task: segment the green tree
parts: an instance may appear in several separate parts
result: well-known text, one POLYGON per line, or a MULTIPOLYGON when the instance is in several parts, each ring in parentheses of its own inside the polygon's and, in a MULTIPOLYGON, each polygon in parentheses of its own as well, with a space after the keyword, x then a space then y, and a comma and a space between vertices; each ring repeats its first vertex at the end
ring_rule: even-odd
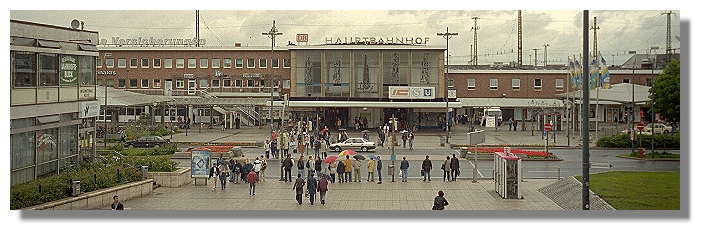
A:
POLYGON ((658 113, 668 121, 674 123, 679 123, 680 119, 680 62, 677 60, 672 60, 666 67, 661 74, 657 75, 650 91, 650 99, 655 103, 653 107, 655 112, 658 113))

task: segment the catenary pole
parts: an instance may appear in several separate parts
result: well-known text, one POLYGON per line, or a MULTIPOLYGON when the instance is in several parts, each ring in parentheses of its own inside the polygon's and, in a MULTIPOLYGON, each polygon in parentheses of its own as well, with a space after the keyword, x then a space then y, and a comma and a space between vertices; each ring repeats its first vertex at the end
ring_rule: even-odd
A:
POLYGON ((589 94, 589 62, 589 10, 583 10, 583 51, 582 55, 583 59, 582 76, 582 90, 583 88, 582 97, 581 113, 582 123, 582 161, 582 207, 583 210, 590 210, 589 191, 589 178, 590 158, 589 145, 590 143, 588 127, 589 129, 589 107, 590 103, 589 94))
POLYGON ((452 32, 454 33, 449 32, 448 26, 445 33, 437 33, 437 36, 441 36, 446 39, 446 58, 445 63, 446 61, 445 72, 445 100, 446 104, 445 115, 446 139, 446 143, 449 143, 450 133, 449 118, 449 100, 448 91, 449 91, 447 82, 448 84, 449 65, 448 67, 449 61, 449 39, 459 34, 456 32, 452 32))
MULTIPOLYGON (((269 32, 264 32, 261 34, 270 37, 271 41, 271 50, 272 58, 274 58, 274 49, 276 38, 276 36, 282 35, 283 33, 277 31, 276 24, 275 20, 273 20, 273 25, 269 32)), ((270 134, 274 131, 273 120, 273 113, 272 115, 273 107, 273 102, 274 80, 274 76, 270 74, 270 106, 269 110, 270 128, 270 134)))

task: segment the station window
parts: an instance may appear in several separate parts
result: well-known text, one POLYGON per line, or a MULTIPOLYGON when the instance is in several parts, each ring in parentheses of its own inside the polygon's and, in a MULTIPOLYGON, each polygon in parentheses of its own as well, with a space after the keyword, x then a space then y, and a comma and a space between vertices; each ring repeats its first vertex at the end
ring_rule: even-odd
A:
POLYGON ((232 66, 232 59, 230 58, 226 58, 224 59, 223 60, 223 68, 231 68, 232 66))
POLYGON ((516 90, 520 89, 521 80, 518 78, 513 78, 512 81, 512 89, 516 90))
POLYGON ((149 79, 142 79, 141 82, 141 88, 149 88, 149 79))
POLYGON ((541 79, 534 79, 534 89, 541 89, 542 85, 541 79))
POLYGON ((205 88, 209 87, 208 80, 209 79, 200 79, 199 82, 199 87, 201 88, 205 88))
POLYGON ((290 59, 288 59, 284 58, 283 60, 282 58, 283 63, 283 67, 286 68, 290 68, 290 59))
POLYGON ((248 58, 247 61, 247 68, 254 68, 255 66, 255 59, 253 58, 248 58))
POLYGON ((199 61, 200 68, 208 68, 208 59, 206 58, 201 58, 199 61))
POLYGON ((126 83, 125 79, 118 79, 118 88, 124 88, 126 87, 126 83))
POLYGON ((497 90, 498 88, 498 79, 494 78, 491 78, 490 81, 490 89, 493 90, 497 90))
POLYGON ((236 68, 243 68, 243 59, 241 58, 236 58, 236 65, 235 63, 236 68))
POLYGON ((153 82, 153 87, 156 88, 160 88, 161 86, 161 80, 159 79, 154 79, 153 82))
POLYGON ((106 62, 106 68, 114 68, 115 62, 116 61, 112 58, 107 58, 105 64, 106 62))
POLYGON ((188 61, 188 68, 196 68, 196 59, 194 58, 189 58, 188 61))
POLYGON ((211 87, 215 88, 219 88, 220 86, 220 80, 214 79, 211 82, 211 87))
POLYGON ((180 79, 176 80, 176 88, 184 88, 184 81, 183 79, 180 79))
POLYGON ((161 59, 159 58, 154 58, 153 61, 153 68, 160 68, 161 66, 161 59))
POLYGON ((100 57, 96 57, 96 68, 101 68, 103 67, 101 58, 100 57))
POLYGON ((40 62, 39 78, 39 82, 41 86, 58 86, 59 64, 58 58, 57 54, 40 54, 39 60, 40 62))
POLYGON ((449 88, 454 88, 454 81, 453 79, 449 79, 447 80, 448 84, 447 83, 448 87, 449 88))
POLYGON ((564 88, 564 80, 562 79, 556 79, 555 86, 556 84, 556 90, 562 91, 564 88))
POLYGON ((14 55, 14 61, 13 59, 14 67, 14 87, 36 87, 36 53, 17 52, 12 55, 14 55))
POLYGON ((259 68, 267 68, 267 59, 259 59, 259 68))
POLYGON ((467 88, 470 90, 474 90, 476 86, 476 82, 475 78, 468 78, 467 81, 467 88))
POLYGON ((129 83, 129 87, 132 88, 137 88, 137 79, 130 79, 129 83))
POLYGON ((127 64, 126 66, 126 62, 127 62, 125 58, 118 58, 118 62, 117 67, 120 68, 126 68, 127 64))
POLYGON ((235 87, 242 87, 242 80, 235 80, 235 87))
POLYGON ((253 80, 247 80, 247 87, 255 87, 255 81, 253 80))
POLYGON ((223 82, 223 86, 224 88, 228 88, 231 87, 231 80, 229 79, 224 79, 223 82))
POLYGON ((150 63, 150 59, 148 58, 143 58, 141 63, 141 67, 144 68, 149 68, 150 63))
MULTIPOLYGON (((173 59, 169 58, 165 59, 164 60, 164 68, 172 68, 173 64, 173 59)), ((182 64, 183 66, 183 63, 182 64)))
POLYGON ((137 68, 138 66, 138 59, 136 58, 131 58, 130 61, 130 68, 137 68))
POLYGON ((279 68, 279 60, 276 58, 272 58, 271 62, 272 68, 279 68))
POLYGON ((214 68, 220 68, 220 60, 219 58, 215 58, 211 60, 211 64, 212 62, 211 67, 214 68))

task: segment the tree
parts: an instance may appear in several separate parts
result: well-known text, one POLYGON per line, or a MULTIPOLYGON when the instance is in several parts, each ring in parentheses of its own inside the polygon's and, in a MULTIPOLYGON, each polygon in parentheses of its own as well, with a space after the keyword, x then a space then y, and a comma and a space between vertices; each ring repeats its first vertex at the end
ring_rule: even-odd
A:
POLYGON ((656 113, 658 113, 669 122, 675 123, 679 123, 680 119, 680 62, 677 60, 672 60, 660 74, 656 78, 650 90, 650 98, 654 103, 653 108, 656 113))

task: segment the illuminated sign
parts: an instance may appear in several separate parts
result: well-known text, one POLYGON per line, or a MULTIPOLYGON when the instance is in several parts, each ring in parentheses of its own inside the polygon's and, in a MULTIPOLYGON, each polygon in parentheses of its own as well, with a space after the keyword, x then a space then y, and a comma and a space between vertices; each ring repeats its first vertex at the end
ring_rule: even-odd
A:
POLYGON ((425 45, 429 43, 430 37, 341 37, 335 37, 337 38, 329 37, 325 37, 325 44, 397 44, 420 45, 425 45))
POLYGON ((135 38, 128 38, 112 37, 111 43, 108 43, 108 40, 103 38, 99 40, 99 45, 131 46, 193 46, 198 45, 202 46, 206 44, 205 39, 188 38, 184 39, 180 38, 156 38, 152 37, 146 38, 139 37, 135 38))
POLYGON ((435 87, 419 87, 397 86, 389 86, 389 98, 392 99, 435 99, 435 87))
POLYGON ((296 37, 297 42, 308 42, 308 34, 297 34, 296 37))
POLYGON ((117 74, 117 72, 115 71, 97 70, 96 69, 96 74, 99 75, 105 75, 116 76, 117 74))

